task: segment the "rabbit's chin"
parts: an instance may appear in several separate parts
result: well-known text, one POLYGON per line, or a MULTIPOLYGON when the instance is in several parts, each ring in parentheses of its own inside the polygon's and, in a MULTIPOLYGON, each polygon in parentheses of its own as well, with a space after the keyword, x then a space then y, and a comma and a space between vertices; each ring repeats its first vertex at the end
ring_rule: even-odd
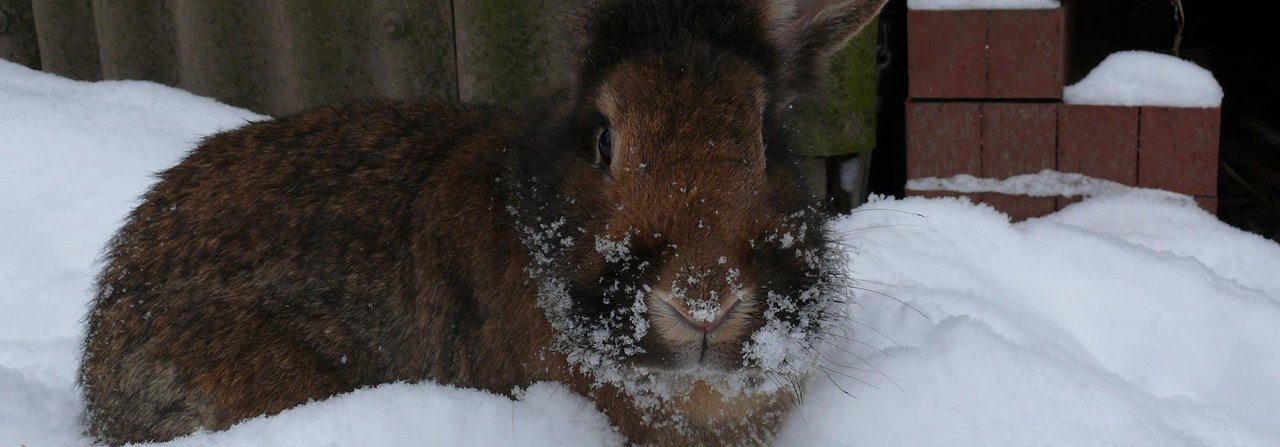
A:
POLYGON ((703 366, 677 369, 656 367, 634 366, 626 368, 621 377, 609 383, 636 397, 647 397, 671 399, 688 395, 695 387, 704 386, 724 396, 729 397, 746 394, 770 393, 785 389, 783 383, 791 384, 791 379, 780 379, 759 368, 741 367, 731 370, 703 366))
POLYGON ((749 365, 743 354, 745 345, 749 340, 743 336, 737 339, 710 343, 697 341, 677 342, 649 339, 642 341, 641 346, 660 355, 651 355, 647 352, 621 360, 638 370, 705 377, 763 372, 760 368, 749 365))

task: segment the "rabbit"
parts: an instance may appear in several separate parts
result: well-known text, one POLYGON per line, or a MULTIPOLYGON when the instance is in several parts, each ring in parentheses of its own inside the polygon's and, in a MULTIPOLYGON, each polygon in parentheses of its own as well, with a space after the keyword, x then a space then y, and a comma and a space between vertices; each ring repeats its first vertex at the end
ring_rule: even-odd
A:
POLYGON ((169 440, 199 430, 223 430, 240 421, 353 390, 393 382, 433 382, 509 395, 538 381, 558 382, 593 401, 629 443, 657 445, 767 444, 792 407, 820 343, 836 320, 841 262, 824 225, 825 215, 788 147, 784 116, 792 100, 817 93, 828 58, 875 16, 886 0, 825 1, 803 10, 767 0, 601 0, 575 15, 574 82, 547 101, 512 107, 370 100, 318 108, 206 137, 178 164, 164 171, 108 244, 87 320, 79 382, 83 391, 87 434, 104 444, 169 440))

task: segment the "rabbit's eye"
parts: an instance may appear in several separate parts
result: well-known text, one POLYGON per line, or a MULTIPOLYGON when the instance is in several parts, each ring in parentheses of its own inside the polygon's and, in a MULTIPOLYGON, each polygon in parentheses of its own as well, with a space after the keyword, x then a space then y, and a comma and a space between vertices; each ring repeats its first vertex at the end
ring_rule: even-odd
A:
POLYGON ((600 163, 606 166, 611 165, 613 139, 611 129, 606 126, 600 133, 597 140, 597 147, 599 155, 599 159, 600 163))

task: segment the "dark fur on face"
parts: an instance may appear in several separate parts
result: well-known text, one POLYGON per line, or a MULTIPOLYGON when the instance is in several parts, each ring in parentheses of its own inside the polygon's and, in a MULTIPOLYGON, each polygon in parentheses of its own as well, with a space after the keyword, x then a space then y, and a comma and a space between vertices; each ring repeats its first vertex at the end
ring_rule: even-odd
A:
POLYGON ((559 381, 590 397, 632 442, 665 444, 766 442, 792 402, 789 394, 749 388, 737 393, 714 384, 744 371, 797 373, 813 339, 794 349, 757 349, 779 338, 817 336, 827 315, 822 296, 832 277, 822 220, 795 169, 780 119, 789 100, 813 88, 824 61, 877 12, 884 0, 833 1, 796 16, 766 0, 597 1, 581 16, 576 83, 562 100, 512 109, 423 103, 364 102, 322 108, 208 137, 184 160, 164 173, 111 242, 91 311, 80 378, 86 396, 88 432, 104 443, 165 440, 200 429, 225 429, 235 422, 350 390, 389 382, 426 380, 505 393, 538 381, 559 381), (633 384, 658 376, 679 382, 677 392, 648 396, 633 384))
POLYGON ((554 236, 534 231, 526 243, 547 253, 546 274, 556 275, 561 290, 543 291, 569 303, 563 316, 552 310, 551 320, 564 319, 564 348, 594 362, 622 362, 658 370, 704 369, 730 371, 759 366, 743 351, 766 321, 770 295, 788 301, 769 316, 800 324, 800 313, 825 319, 822 301, 801 299, 805 291, 818 287, 831 274, 813 260, 826 258, 823 225, 813 199, 804 191, 779 118, 790 92, 783 71, 785 44, 774 37, 786 23, 767 1, 659 1, 602 3, 582 18, 579 75, 571 112, 560 126, 565 135, 556 141, 580 141, 580 145, 546 147, 543 151, 526 152, 513 196, 527 194, 514 204, 527 229, 543 229, 562 221, 554 236), (606 164, 595 156, 595 136, 607 129, 615 142, 612 160, 606 164), (611 333, 606 341, 590 336, 611 333))

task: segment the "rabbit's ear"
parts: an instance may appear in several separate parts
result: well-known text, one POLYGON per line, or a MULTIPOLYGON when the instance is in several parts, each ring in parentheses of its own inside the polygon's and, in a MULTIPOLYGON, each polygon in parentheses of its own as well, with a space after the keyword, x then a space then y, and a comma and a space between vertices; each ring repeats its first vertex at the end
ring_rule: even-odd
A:
POLYGON ((798 96, 814 94, 827 68, 828 60, 877 15, 887 0, 815 0, 807 7, 800 10, 790 22, 780 30, 777 37, 784 56, 783 78, 785 91, 784 102, 790 102, 798 96))

